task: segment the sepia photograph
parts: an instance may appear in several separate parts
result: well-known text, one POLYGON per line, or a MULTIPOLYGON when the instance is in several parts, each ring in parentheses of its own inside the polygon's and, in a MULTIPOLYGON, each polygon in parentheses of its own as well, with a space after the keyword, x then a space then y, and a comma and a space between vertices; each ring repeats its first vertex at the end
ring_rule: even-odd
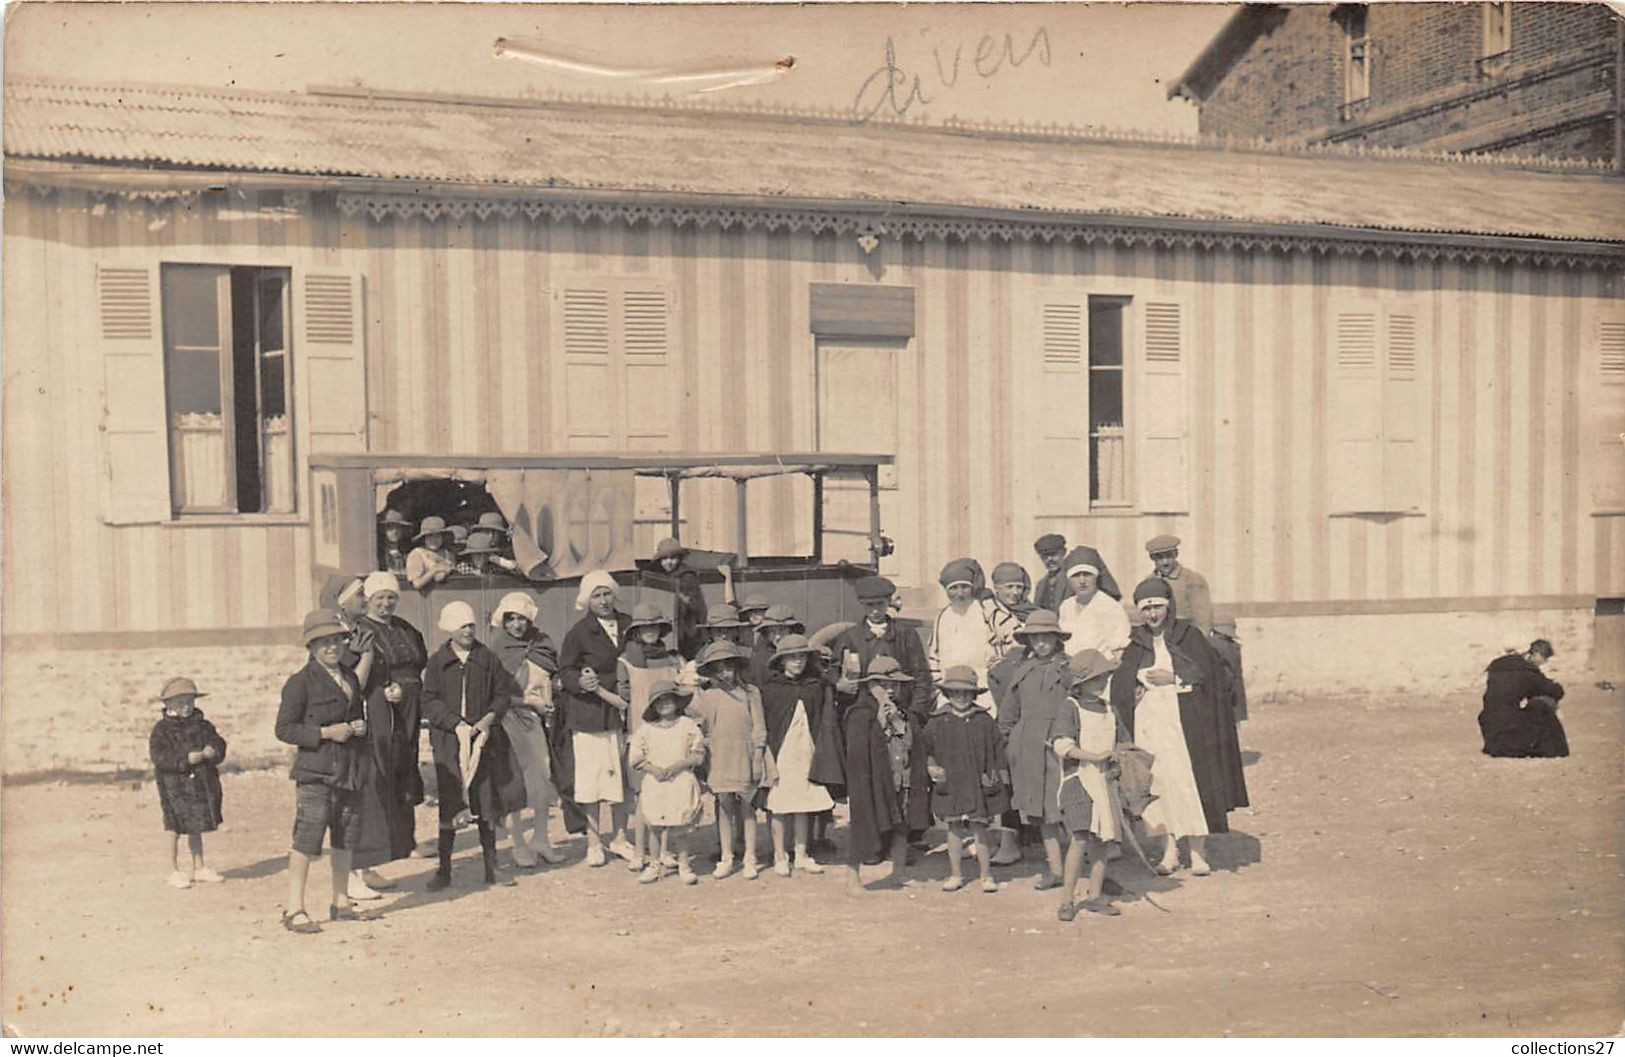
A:
POLYGON ((1607 2, 1145 3, 509 3, 13 0, 5 7, 0 607, 0 1023, 12 1054, 27 1040, 357 1040, 644 1039, 1010 1038, 1604 1040, 1625 1030, 1625 12, 1607 2))

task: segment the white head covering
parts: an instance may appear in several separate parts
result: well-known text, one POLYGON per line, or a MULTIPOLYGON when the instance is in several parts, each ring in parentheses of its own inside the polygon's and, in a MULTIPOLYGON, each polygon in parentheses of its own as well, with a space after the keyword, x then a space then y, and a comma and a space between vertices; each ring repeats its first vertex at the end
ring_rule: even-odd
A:
POLYGON ((453 632, 466 625, 475 623, 475 616, 472 608, 467 602, 459 601, 453 601, 444 606, 438 618, 438 629, 447 632, 453 632))
POLYGON ((363 594, 368 597, 380 592, 391 592, 399 595, 401 591, 399 581, 393 573, 386 571, 376 571, 369 574, 363 582, 363 594))
POLYGON ((507 594, 502 598, 491 617, 491 628, 500 628, 506 615, 511 614, 523 616, 533 624, 537 622, 539 608, 526 592, 515 591, 507 594))
POLYGON ((365 579, 357 577, 351 580, 339 593, 336 598, 337 604, 341 607, 345 606, 358 595, 365 596, 365 579))
POLYGON ((585 610, 592 595, 597 589, 606 587, 613 591, 618 592, 618 586, 610 573, 600 569, 586 573, 582 578, 575 604, 576 610, 585 610))
POLYGON ((1079 561, 1068 566, 1065 571, 1065 575, 1069 577, 1079 572, 1087 571, 1098 576, 1100 571, 1096 566, 1087 562, 1079 561))

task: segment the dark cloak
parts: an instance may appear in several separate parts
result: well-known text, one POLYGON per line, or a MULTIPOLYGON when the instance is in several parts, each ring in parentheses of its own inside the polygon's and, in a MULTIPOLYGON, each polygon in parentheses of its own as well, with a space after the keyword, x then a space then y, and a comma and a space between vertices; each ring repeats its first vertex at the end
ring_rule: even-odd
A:
POLYGON ((1564 695, 1563 687, 1543 674, 1539 668, 1524 656, 1507 654, 1491 662, 1487 669, 1487 683, 1478 720, 1484 743, 1482 752, 1493 757, 1565 757, 1570 754, 1566 734, 1556 712, 1556 704, 1564 695))
POLYGON ((440 802, 440 818, 445 824, 465 806, 482 820, 495 824, 506 814, 525 805, 523 781, 514 762, 508 738, 500 723, 501 715, 521 696, 518 685, 489 648, 476 641, 465 663, 460 663, 448 640, 430 657, 424 680, 424 711, 430 725, 440 802), (489 713, 498 718, 491 727, 465 804, 456 728, 460 719, 472 724, 489 713))
POLYGON ((149 753, 156 772, 156 781, 165 829, 173 833, 199 834, 216 830, 223 820, 222 807, 223 799, 218 767, 226 755, 226 743, 200 710, 183 719, 165 714, 154 727, 149 738, 149 753), (195 764, 188 762, 188 754, 212 745, 216 754, 214 759, 195 764))
POLYGON ((797 703, 803 704, 814 749, 809 775, 809 781, 825 786, 833 796, 841 795, 845 779, 835 712, 830 700, 832 692, 819 673, 811 666, 796 680, 788 679, 780 667, 769 668, 765 682, 759 687, 767 733, 767 750, 776 760, 793 721, 797 703))

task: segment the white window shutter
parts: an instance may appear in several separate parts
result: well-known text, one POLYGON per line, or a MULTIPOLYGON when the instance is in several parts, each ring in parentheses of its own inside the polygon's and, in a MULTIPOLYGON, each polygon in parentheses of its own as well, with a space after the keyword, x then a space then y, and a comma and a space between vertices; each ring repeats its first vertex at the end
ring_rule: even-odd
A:
POLYGON ((637 281, 624 284, 620 291, 620 339, 625 382, 626 446, 632 451, 670 451, 675 432, 674 411, 682 402, 672 364, 673 292, 662 284, 637 281))
POLYGON ((1383 314, 1375 302, 1335 302, 1329 317, 1329 383, 1327 391, 1330 446, 1329 465, 1330 509, 1332 513, 1366 513, 1386 510, 1383 480, 1383 314))
POLYGON ((1189 431, 1190 313, 1185 303, 1172 300, 1147 300, 1143 312, 1140 371, 1137 381, 1140 408, 1138 506, 1145 513, 1184 513, 1190 510, 1190 472, 1189 431))
POLYGON ((103 368, 101 514, 106 524, 121 525, 162 522, 172 516, 169 473, 159 272, 153 267, 99 266, 95 275, 98 316, 96 323, 103 368))
POLYGON ((563 446, 569 451, 601 450, 613 447, 621 404, 615 397, 611 348, 619 314, 616 293, 609 284, 601 281, 592 284, 566 285, 554 295, 559 344, 563 351, 564 384, 558 388, 555 420, 564 424, 563 446))
POLYGON ((1625 313, 1599 317, 1592 335, 1593 355, 1596 385, 1591 387, 1592 409, 1588 426, 1591 455, 1587 460, 1590 465, 1592 507, 1597 511, 1625 511, 1625 313))
POLYGON ((1038 516, 1061 516, 1086 513, 1089 507, 1088 364, 1087 360, 1088 298, 1046 291, 1036 305, 1037 347, 1027 353, 1037 360, 1039 371, 1036 431, 1040 438, 1035 483, 1038 516))
POLYGON ((365 351, 365 322, 363 280, 359 273, 295 270, 295 382, 303 396, 303 415, 296 415, 304 458, 314 454, 366 451, 368 440, 368 417, 365 351))
POLYGON ((1414 305, 1389 306, 1384 313, 1385 368, 1382 386, 1384 509, 1393 512, 1414 512, 1422 510, 1425 488, 1423 428, 1427 405, 1424 395, 1433 357, 1427 353, 1430 347, 1423 334, 1421 315, 1414 305))

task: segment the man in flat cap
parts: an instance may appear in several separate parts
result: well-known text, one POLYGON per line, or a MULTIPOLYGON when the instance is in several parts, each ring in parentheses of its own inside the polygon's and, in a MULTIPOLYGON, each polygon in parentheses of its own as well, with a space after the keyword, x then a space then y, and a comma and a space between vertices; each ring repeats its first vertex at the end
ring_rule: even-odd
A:
POLYGON ((1067 551, 1067 542, 1064 536, 1056 533, 1048 533, 1035 540, 1034 548, 1043 565, 1044 573, 1037 581, 1031 596, 1031 601, 1035 608, 1057 611, 1062 601, 1072 594, 1062 568, 1063 560, 1067 551))
POLYGON ((1165 534, 1156 536, 1147 542, 1146 548, 1154 566, 1155 575, 1167 582, 1173 593, 1176 617, 1195 625, 1206 637, 1211 638, 1214 627, 1214 613, 1210 589, 1204 577, 1196 571, 1183 566, 1179 560, 1180 538, 1165 534))
POLYGON ((856 593, 865 618, 836 637, 830 644, 838 676, 835 690, 848 705, 858 693, 858 680, 869 672, 871 662, 880 655, 894 658, 910 679, 900 701, 908 715, 914 746, 909 759, 909 790, 904 809, 911 840, 916 841, 932 824, 927 754, 921 745, 923 728, 934 708, 935 689, 922 640, 913 628, 902 625, 891 614, 891 603, 896 587, 883 576, 866 576, 856 583, 856 593))

